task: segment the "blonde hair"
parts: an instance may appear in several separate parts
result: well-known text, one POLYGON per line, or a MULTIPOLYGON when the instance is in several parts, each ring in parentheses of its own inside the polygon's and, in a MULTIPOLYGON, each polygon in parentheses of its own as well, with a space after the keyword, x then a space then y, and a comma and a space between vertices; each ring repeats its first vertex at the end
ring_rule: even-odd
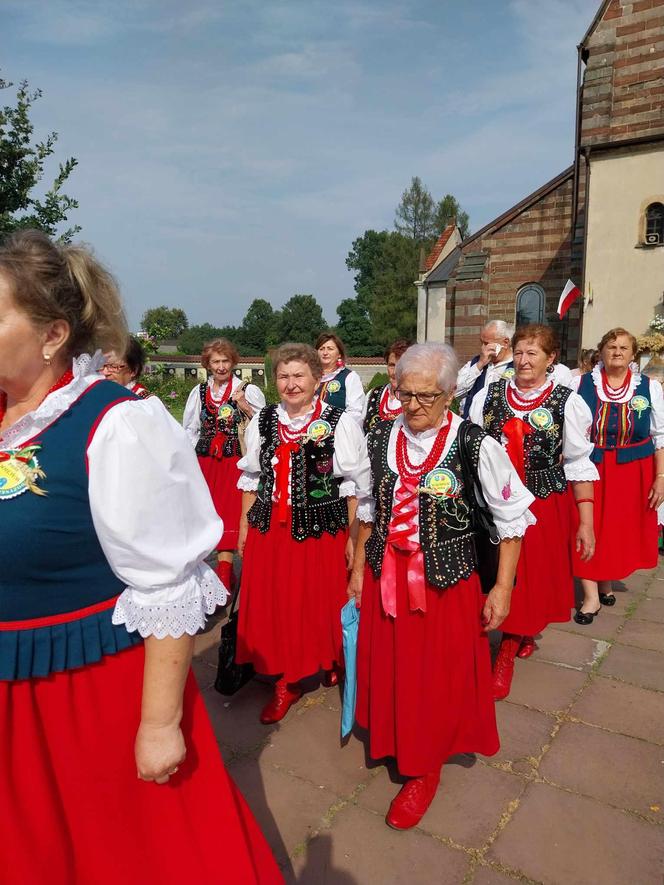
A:
POLYGON ((55 243, 43 232, 36 230, 23 230, 12 234, 0 248, 0 272, 10 285, 11 295, 18 309, 25 313, 37 328, 59 320, 65 320, 69 327, 69 336, 63 351, 69 357, 97 349, 124 353, 128 340, 127 324, 117 284, 109 271, 104 268, 87 247, 80 244, 62 246, 55 243))

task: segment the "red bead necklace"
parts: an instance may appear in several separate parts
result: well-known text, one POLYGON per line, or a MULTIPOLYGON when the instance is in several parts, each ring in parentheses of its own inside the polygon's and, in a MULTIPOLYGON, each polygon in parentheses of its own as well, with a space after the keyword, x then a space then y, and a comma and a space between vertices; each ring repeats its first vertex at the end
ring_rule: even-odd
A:
POLYGON ((603 367, 601 371, 602 387, 603 391, 608 401, 617 402, 624 398, 631 382, 632 376, 631 369, 628 368, 624 383, 619 387, 613 387, 609 384, 607 375, 605 370, 603 367))
MULTIPOLYGON (((70 383, 73 379, 73 372, 68 368, 53 386, 49 389, 36 407, 32 411, 39 407, 50 394, 70 383)), ((7 406, 7 396, 5 392, 1 392, 0 395, 0 426, 1 426, 6 414, 7 406)))
POLYGON ((282 443, 295 443, 300 441, 306 435, 308 430, 312 423, 320 417, 323 405, 321 400, 318 399, 311 418, 302 428, 294 432, 286 425, 278 421, 278 429, 279 437, 282 443))
POLYGON ((451 427, 452 413, 450 412, 447 419, 438 432, 432 450, 424 462, 415 466, 408 457, 407 448, 407 440, 404 430, 400 427, 397 439, 396 456, 397 466, 401 480, 405 483, 417 479, 434 468, 440 460, 451 427))
POLYGON ((231 376, 224 389, 220 400, 215 400, 212 394, 212 384, 209 382, 206 394, 206 404, 211 412, 217 409, 222 405, 227 402, 230 397, 233 379, 231 376))
POLYGON ((395 420, 401 413, 401 408, 400 404, 396 409, 391 409, 389 406, 390 385, 386 385, 380 399, 379 408, 379 415, 384 420, 395 420))
POLYGON ((550 394, 554 387, 554 383, 550 382, 541 394, 533 399, 526 399, 521 396, 515 388, 511 387, 509 383, 506 386, 506 395, 508 403, 515 411, 531 411, 540 407, 550 394))

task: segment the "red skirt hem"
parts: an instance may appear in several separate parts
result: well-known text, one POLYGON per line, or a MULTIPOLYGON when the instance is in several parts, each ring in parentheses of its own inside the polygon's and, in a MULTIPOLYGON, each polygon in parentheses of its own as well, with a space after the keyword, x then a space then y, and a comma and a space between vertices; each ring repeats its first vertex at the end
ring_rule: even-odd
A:
POLYGON ((223 522, 223 534, 217 546, 218 552, 225 552, 234 551, 237 547, 242 504, 242 491, 236 487, 240 476, 237 466, 239 460, 238 456, 223 457, 219 459, 208 456, 204 457, 199 456, 198 461, 205 479, 208 485, 215 509, 223 522))

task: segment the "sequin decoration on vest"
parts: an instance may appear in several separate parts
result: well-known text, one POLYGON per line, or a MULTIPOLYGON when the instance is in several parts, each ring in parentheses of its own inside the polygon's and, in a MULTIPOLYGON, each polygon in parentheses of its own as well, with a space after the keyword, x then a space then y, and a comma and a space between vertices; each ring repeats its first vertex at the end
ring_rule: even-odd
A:
MULTIPOLYGON (((138 398, 111 381, 99 381, 94 384, 62 415, 40 433, 38 439, 41 448, 35 453, 45 476, 45 496, 25 492, 0 506, 0 681, 46 676, 50 673, 83 666, 142 641, 139 635, 128 633, 124 625, 114 626, 111 621, 115 599, 126 587, 113 573, 99 543, 90 511, 86 454, 89 438, 101 415, 120 402, 138 398)), ((34 444, 28 440, 22 450, 34 448, 34 444)))
MULTIPOLYGON (((440 589, 445 589, 470 576, 476 567, 475 550, 471 526, 469 504, 466 497, 456 438, 438 465, 419 479, 419 527, 421 551, 424 559, 424 573, 429 584, 440 589)), ((376 503, 375 519, 372 532, 366 544, 366 558, 375 576, 380 578, 393 508, 394 492, 398 476, 388 465, 388 453, 390 434, 397 429, 393 423, 381 422, 367 437, 372 472, 373 496, 376 503)), ((471 460, 477 467, 481 442, 487 436, 480 428, 473 425, 469 433, 471 460)))
MULTIPOLYGON (((348 510, 346 498, 339 497, 340 479, 333 474, 334 440, 335 429, 343 412, 339 409, 327 408, 320 417, 312 421, 304 437, 292 447, 290 452, 291 534, 295 540, 321 536, 325 531, 333 535, 348 525, 348 510)), ((282 441, 280 437, 277 407, 272 405, 261 410, 259 420, 261 447, 260 455, 261 471, 257 497, 248 514, 248 523, 263 533, 268 531, 276 513, 273 498, 276 493, 273 460, 282 441)))
POLYGON ((379 421, 394 421, 401 413, 401 407, 394 409, 389 408, 390 385, 388 384, 383 387, 373 388, 369 393, 367 399, 367 407, 363 427, 365 435, 376 426, 379 421))
POLYGON ((650 433, 651 408, 650 379, 643 374, 628 402, 624 403, 605 402, 599 398, 591 372, 582 376, 578 391, 589 407, 593 416, 591 428, 591 441, 596 445, 590 458, 595 464, 603 461, 604 451, 615 449, 617 464, 625 463, 650 457, 654 451, 654 445, 650 433))
POLYGON ((220 458, 224 457, 241 456, 241 451, 239 437, 239 426, 243 418, 242 413, 231 395, 232 383, 231 378, 222 394, 221 401, 217 402, 211 396, 210 383, 204 382, 199 385, 199 393, 201 405, 200 421, 201 425, 199 439, 195 449, 197 456, 220 458))
POLYGON ((316 392, 320 399, 325 401, 329 405, 343 411, 346 407, 346 379, 350 372, 348 368, 344 367, 333 378, 320 384, 316 392))
MULTIPOLYGON (((563 493, 567 487, 562 461, 563 428, 565 404, 573 391, 563 385, 555 385, 548 396, 530 412, 519 413, 515 420, 521 420, 525 426, 523 440, 524 470, 523 481, 532 494, 545 500, 551 493, 563 493)), ((483 412, 483 426, 485 431, 500 443, 506 426, 515 416, 507 401, 507 380, 500 380, 489 385, 483 412)))

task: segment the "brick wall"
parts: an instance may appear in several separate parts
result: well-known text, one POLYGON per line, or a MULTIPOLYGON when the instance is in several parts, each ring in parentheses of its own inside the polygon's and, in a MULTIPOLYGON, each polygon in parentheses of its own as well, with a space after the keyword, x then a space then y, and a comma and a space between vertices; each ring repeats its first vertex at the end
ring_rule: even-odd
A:
POLYGON ((664 133, 664 0, 612 0, 584 45, 588 53, 583 83, 581 145, 635 138, 664 133))

